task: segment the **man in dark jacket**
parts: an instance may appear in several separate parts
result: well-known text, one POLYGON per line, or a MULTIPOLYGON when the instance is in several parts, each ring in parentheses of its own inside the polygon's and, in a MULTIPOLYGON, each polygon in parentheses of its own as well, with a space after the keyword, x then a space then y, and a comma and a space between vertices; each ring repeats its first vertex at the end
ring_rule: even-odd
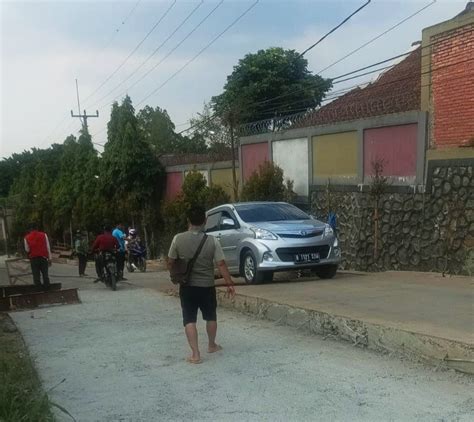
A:
POLYGON ((48 289, 50 282, 48 269, 51 264, 51 251, 48 236, 43 232, 39 230, 37 224, 31 224, 28 233, 24 239, 24 246, 30 260, 34 284, 41 287, 41 275, 43 280, 43 286, 48 289))
POLYGON ((103 234, 98 235, 94 242, 92 248, 92 252, 96 254, 96 270, 98 278, 94 281, 97 282, 102 279, 104 268, 103 258, 102 256, 103 252, 111 252, 116 253, 119 249, 119 244, 116 238, 112 234, 111 227, 107 225, 104 228, 103 234))

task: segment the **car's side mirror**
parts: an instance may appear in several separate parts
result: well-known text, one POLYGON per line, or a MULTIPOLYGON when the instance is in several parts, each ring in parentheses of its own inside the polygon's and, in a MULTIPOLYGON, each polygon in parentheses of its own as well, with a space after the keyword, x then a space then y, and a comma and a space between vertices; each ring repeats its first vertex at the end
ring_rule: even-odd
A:
POLYGON ((221 223, 221 229, 231 229, 236 227, 236 225, 233 219, 229 218, 223 218, 222 222, 221 223))

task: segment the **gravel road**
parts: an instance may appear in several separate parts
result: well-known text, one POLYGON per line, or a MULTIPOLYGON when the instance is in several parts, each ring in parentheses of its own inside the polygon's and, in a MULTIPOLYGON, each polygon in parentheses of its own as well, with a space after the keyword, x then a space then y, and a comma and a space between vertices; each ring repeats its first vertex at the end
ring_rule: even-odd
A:
MULTIPOLYGON (((28 345, 44 383, 53 401, 64 407, 79 421, 346 421, 414 420, 419 421, 469 421, 474 417, 473 378, 450 372, 438 372, 420 365, 402 361, 315 336, 306 336, 292 329, 225 311, 220 312, 220 334, 217 339, 225 347, 222 353, 204 356, 203 365, 191 365, 184 362, 187 351, 181 325, 178 300, 153 291, 122 284, 117 292, 112 292, 99 285, 90 285, 79 293, 84 303, 12 314, 28 345)), ((67 416, 57 412, 59 421, 72 420, 67 416)), ((200 342, 204 350, 205 338, 201 335, 200 342)), ((200 323, 200 334, 205 330, 200 323)))

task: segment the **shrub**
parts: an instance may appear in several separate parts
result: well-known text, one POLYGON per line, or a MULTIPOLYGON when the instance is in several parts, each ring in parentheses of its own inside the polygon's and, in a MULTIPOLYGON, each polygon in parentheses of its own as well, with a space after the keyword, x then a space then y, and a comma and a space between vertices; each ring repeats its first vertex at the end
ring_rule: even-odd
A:
POLYGON ((267 161, 260 165, 258 170, 253 173, 243 187, 241 198, 245 201, 282 201, 293 202, 297 195, 293 191, 293 181, 287 179, 285 182, 283 171, 279 166, 273 163, 267 161))
POLYGON ((220 186, 214 185, 210 187, 206 186, 206 181, 203 175, 197 171, 192 171, 186 177, 183 183, 182 191, 173 201, 165 201, 162 206, 162 213, 164 228, 161 237, 161 249, 163 253, 167 253, 170 244, 175 234, 185 231, 187 227, 186 213, 189 208, 194 205, 202 205, 209 209, 219 205, 230 201, 230 197, 220 186))

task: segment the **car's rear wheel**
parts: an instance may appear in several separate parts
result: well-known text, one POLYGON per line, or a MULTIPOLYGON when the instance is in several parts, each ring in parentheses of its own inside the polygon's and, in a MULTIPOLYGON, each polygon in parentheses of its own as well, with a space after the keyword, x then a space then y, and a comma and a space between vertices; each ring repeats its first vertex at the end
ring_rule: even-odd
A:
POLYGON ((266 272, 258 271, 257 265, 257 261, 253 252, 248 251, 244 254, 243 261, 242 270, 242 274, 247 284, 256 284, 261 283, 265 281, 271 281, 273 278, 273 272, 266 272))
POLYGON ((316 267, 311 271, 314 273, 320 278, 323 279, 331 279, 336 275, 338 267, 337 265, 324 265, 316 267))

